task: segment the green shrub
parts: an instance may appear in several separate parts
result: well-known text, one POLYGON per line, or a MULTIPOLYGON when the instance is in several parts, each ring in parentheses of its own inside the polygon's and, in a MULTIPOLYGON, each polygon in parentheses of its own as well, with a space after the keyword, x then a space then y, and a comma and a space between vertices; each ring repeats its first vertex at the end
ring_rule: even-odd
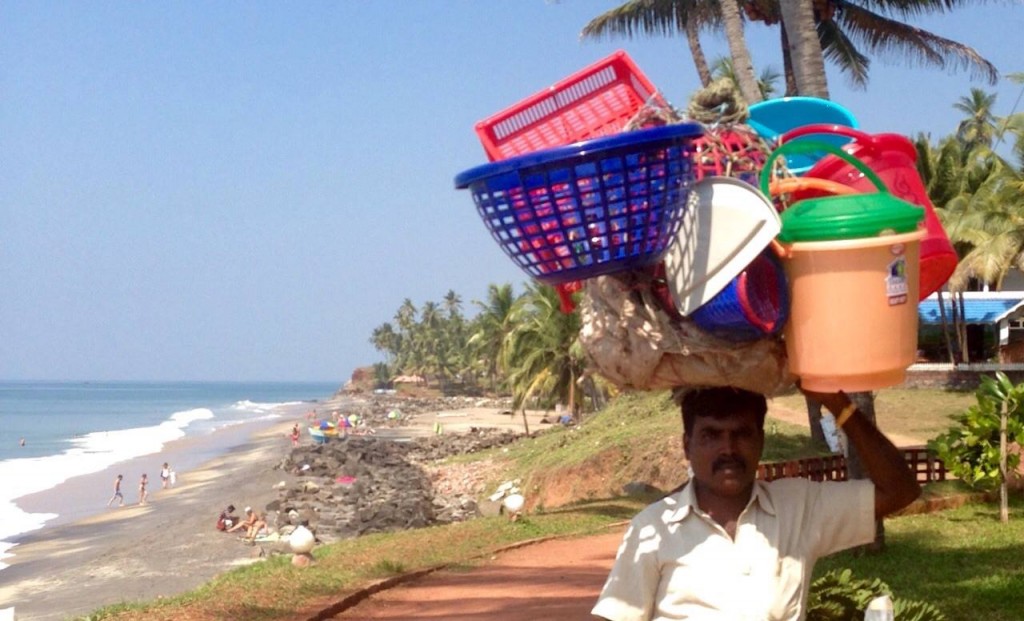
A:
POLYGON ((888 595, 893 598, 893 604, 895 621, 946 621, 945 615, 928 603, 895 598, 887 584, 876 578, 872 580, 854 578, 850 569, 831 571, 812 582, 808 598, 808 607, 806 621, 863 621, 864 611, 872 599, 882 595, 888 595))
MULTIPOLYGON (((1009 444, 1024 439, 1024 384, 1014 386, 1003 372, 998 372, 995 377, 983 376, 976 394, 977 403, 953 419, 959 424, 931 441, 929 445, 943 461, 950 472, 975 488, 984 489, 994 489, 1003 481, 1000 469, 1000 434, 1001 416, 1005 413, 1007 421, 1007 439, 1009 444)), ((1020 456, 1011 451, 1007 456, 1007 469, 1012 472, 1019 464, 1020 456)))

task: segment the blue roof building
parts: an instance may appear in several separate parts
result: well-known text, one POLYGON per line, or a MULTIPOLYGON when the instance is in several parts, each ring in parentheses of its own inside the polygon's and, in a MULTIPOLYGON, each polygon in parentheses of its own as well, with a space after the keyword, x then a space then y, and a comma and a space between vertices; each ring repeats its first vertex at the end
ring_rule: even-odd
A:
MULTIPOLYGON (((1024 291, 1004 291, 1000 292, 964 292, 963 316, 966 327, 967 345, 970 361, 977 362, 996 359, 1001 363, 1024 362, 1024 291)), ((919 343, 928 358, 934 358, 944 347, 945 338, 941 337, 942 315, 937 294, 933 294, 919 303, 918 310, 920 324, 919 343)), ((942 297, 947 325, 952 326, 953 312, 953 296, 945 292, 942 297)))
MULTIPOLYGON (((965 323, 989 325, 998 324, 1004 320, 1019 317, 1024 314, 1024 291, 1015 291, 1011 292, 964 292, 964 309, 965 323)), ((918 307, 919 319, 922 324, 933 324, 940 325, 942 321, 937 295, 933 294, 920 302, 918 307)), ((944 293, 943 298, 947 321, 951 321, 951 312, 952 296, 944 293)))

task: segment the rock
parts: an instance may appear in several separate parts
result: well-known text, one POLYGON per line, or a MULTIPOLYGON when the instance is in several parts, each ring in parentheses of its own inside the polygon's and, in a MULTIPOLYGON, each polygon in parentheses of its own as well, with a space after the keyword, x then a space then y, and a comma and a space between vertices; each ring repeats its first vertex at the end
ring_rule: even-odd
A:
POLYGON ((645 497, 658 495, 664 493, 662 490, 645 482, 639 481, 633 481, 623 486, 623 491, 626 495, 634 497, 645 497))
POLYGON ((304 568, 313 565, 315 561, 312 555, 308 553, 295 553, 292 557, 292 565, 297 567, 304 568))
MULTIPOLYGON (((297 447, 276 467, 299 476, 298 482, 278 490, 278 499, 274 504, 279 529, 305 524, 314 532, 319 541, 332 541, 373 532, 383 532, 472 519, 485 512, 476 500, 482 493, 490 472, 488 463, 436 466, 432 464, 447 457, 504 446, 523 437, 517 432, 488 429, 475 429, 468 433, 418 438, 408 442, 396 442, 364 436, 351 436, 342 442, 297 447)), ((368 413, 359 413, 367 420, 373 417, 368 413)), ((401 410, 407 412, 411 409, 406 403, 401 410)))

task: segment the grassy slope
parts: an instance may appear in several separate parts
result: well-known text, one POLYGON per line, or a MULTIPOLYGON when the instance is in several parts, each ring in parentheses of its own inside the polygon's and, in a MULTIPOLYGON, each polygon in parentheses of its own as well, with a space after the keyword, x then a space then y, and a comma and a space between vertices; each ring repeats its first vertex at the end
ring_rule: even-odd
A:
MULTIPOLYGON (((578 494, 576 502, 554 512, 554 502, 544 503, 525 519, 514 523, 502 518, 487 518, 457 525, 366 537, 316 549, 317 566, 304 570, 293 569, 284 556, 228 573, 195 592, 149 605, 112 607, 95 615, 93 619, 173 619, 192 621, 232 618, 264 620, 293 618, 296 610, 316 610, 372 581, 388 575, 446 563, 471 564, 495 548, 518 541, 550 535, 570 536, 590 533, 633 515, 643 504, 642 500, 618 498, 617 489, 640 474, 657 471, 666 490, 678 479, 680 422, 677 408, 663 393, 621 396, 612 406, 575 429, 558 428, 505 450, 473 458, 488 458, 505 463, 502 478, 522 477, 527 495, 538 495, 547 487, 600 473, 587 488, 567 491, 578 494)), ((885 556, 829 561, 853 566, 857 577, 882 577, 904 598, 928 600, 951 612, 950 619, 967 618, 952 614, 953 599, 964 599, 969 610, 971 598, 1024 589, 1020 560, 1009 553, 1022 550, 977 511, 987 511, 986 507, 959 510, 940 520, 930 516, 899 518, 888 523, 890 550, 885 556), (959 590, 937 589, 936 584, 960 577, 955 549, 984 550, 977 562, 990 564, 987 573, 972 569, 976 581, 959 590), (932 572, 946 568, 946 573, 918 581, 912 579, 915 564, 927 564, 932 572), (902 549, 914 560, 903 560, 902 549)), ((948 415, 974 401, 972 396, 938 391, 893 391, 883 391, 878 398, 880 424, 884 429, 940 430, 948 425, 948 415)), ((813 453, 806 428, 772 420, 765 458, 782 459, 813 453)), ((1015 615, 978 617, 989 619, 1024 619, 1023 611, 1015 615)), ((801 396, 780 397, 793 400, 794 407, 802 407, 801 396)))

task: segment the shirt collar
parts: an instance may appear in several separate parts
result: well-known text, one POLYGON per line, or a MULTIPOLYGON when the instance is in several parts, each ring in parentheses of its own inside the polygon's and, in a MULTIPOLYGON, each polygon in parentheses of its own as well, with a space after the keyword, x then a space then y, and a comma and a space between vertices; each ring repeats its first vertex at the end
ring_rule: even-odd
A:
MULTIPOLYGON (((697 500, 695 494, 695 486, 688 483, 678 493, 666 497, 665 501, 668 505, 669 512, 666 516, 666 521, 670 523, 683 521, 691 513, 698 508, 697 500)), ((761 510, 772 516, 777 515, 765 482, 758 480, 754 484, 752 498, 748 506, 757 503, 761 510)))

